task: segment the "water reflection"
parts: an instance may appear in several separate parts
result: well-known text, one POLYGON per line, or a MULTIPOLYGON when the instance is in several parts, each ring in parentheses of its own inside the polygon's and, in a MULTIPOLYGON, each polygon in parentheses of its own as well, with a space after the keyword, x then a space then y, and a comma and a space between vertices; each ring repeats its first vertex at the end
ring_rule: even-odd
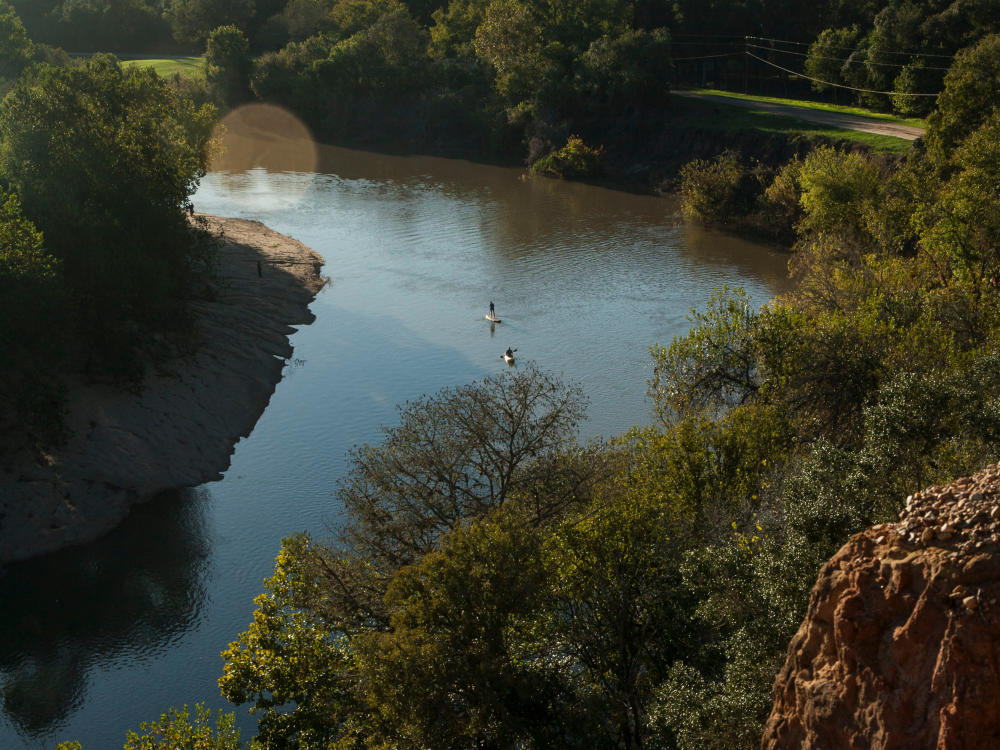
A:
POLYGON ((5 612, 4 636, 0 641, 0 702, 6 715, 22 733, 32 737, 46 734, 84 701, 89 670, 99 662, 107 663, 126 650, 131 658, 145 658, 164 649, 196 623, 205 597, 205 562, 208 554, 203 497, 196 491, 176 491, 136 507, 125 523, 99 541, 22 563, 10 564, 0 577, 0 598, 5 612))

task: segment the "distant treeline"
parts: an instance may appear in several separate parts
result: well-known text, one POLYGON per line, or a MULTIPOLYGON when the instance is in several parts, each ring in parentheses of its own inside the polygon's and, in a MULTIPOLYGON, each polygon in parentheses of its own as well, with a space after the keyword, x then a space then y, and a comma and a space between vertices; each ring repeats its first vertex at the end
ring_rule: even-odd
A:
POLYGON ((724 86, 767 93, 821 94, 842 103, 856 102, 910 114, 929 113, 955 53, 1000 28, 1000 11, 991 2, 831 0, 816 3, 772 0, 708 3, 684 0, 261 0, 255 3, 215 0, 13 0, 33 38, 72 51, 114 50, 120 53, 209 50, 212 94, 227 107, 253 97, 284 104, 303 117, 320 138, 346 144, 533 160, 565 144, 573 133, 595 147, 608 130, 655 128, 668 114, 671 84, 724 86))

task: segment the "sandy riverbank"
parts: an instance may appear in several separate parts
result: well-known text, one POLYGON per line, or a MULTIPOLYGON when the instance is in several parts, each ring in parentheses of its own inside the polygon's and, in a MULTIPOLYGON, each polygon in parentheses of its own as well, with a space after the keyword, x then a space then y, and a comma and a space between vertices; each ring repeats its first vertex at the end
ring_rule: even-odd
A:
POLYGON ((192 486, 216 479, 227 469, 236 442, 249 434, 266 407, 293 349, 288 338, 297 326, 314 320, 308 306, 324 283, 320 273, 323 259, 308 247, 257 222, 206 216, 210 229, 225 236, 219 254, 219 290, 216 300, 193 305, 198 319, 198 351, 193 357, 166 364, 162 372, 149 375, 140 394, 119 391, 106 386, 75 384, 70 387, 68 423, 72 436, 47 465, 0 469, 0 562, 23 559, 97 538, 121 522, 133 505, 167 489, 192 486))

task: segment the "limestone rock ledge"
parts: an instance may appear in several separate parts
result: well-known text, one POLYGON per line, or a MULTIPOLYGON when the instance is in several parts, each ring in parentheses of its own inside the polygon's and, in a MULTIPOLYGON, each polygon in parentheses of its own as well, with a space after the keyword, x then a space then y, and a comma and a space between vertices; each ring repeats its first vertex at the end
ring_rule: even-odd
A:
POLYGON ((764 733, 762 748, 910 749, 933 748, 956 750, 1000 747, 1000 467, 995 465, 946 486, 928 488, 909 497, 897 523, 879 525, 853 537, 821 570, 803 623, 789 647, 786 661, 775 680, 773 708, 764 733))
POLYGON ((250 433, 268 403, 292 350, 288 337, 297 330, 291 326, 311 323, 314 318, 308 307, 323 284, 320 270, 324 259, 303 244, 269 229, 259 222, 204 216, 211 231, 224 235, 219 254, 217 299, 195 303, 199 344, 195 356, 171 362, 147 378, 140 394, 100 385, 71 384, 68 398, 70 440, 53 455, 48 466, 0 466, 0 563, 28 557, 94 539, 117 525, 135 504, 167 489, 192 486, 220 478, 228 466, 236 442, 250 433))

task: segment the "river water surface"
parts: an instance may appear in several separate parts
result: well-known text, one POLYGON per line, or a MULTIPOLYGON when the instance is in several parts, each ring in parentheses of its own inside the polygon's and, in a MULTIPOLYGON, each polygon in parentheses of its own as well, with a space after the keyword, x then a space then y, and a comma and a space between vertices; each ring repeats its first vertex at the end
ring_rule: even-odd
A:
MULTIPOLYGON (((293 335, 294 356, 252 435, 239 443, 224 479, 139 506, 122 527, 95 543, 10 566, 0 576, 0 749, 52 748, 61 740, 78 739, 86 750, 121 747, 127 730, 173 706, 200 701, 233 711, 219 695, 220 651, 245 628, 283 536, 305 529, 321 536, 340 519, 335 489, 351 445, 379 440, 379 426, 395 422, 395 405, 447 386, 460 385, 507 368, 499 356, 509 344, 524 359, 581 384, 591 404, 580 438, 612 435, 652 419, 645 391, 651 368, 648 346, 687 331, 689 309, 703 305, 715 286, 741 286, 760 304, 785 288, 785 256, 758 245, 684 225, 673 202, 577 184, 522 178, 521 171, 432 158, 407 158, 322 148, 312 171, 283 171, 281 163, 210 173, 193 199, 199 212, 256 219, 307 244, 324 256, 330 283, 312 305, 317 320, 293 335), (491 299, 503 323, 492 328, 483 316, 491 299)), ((243 706, 236 709, 245 738, 254 730, 243 706)))

